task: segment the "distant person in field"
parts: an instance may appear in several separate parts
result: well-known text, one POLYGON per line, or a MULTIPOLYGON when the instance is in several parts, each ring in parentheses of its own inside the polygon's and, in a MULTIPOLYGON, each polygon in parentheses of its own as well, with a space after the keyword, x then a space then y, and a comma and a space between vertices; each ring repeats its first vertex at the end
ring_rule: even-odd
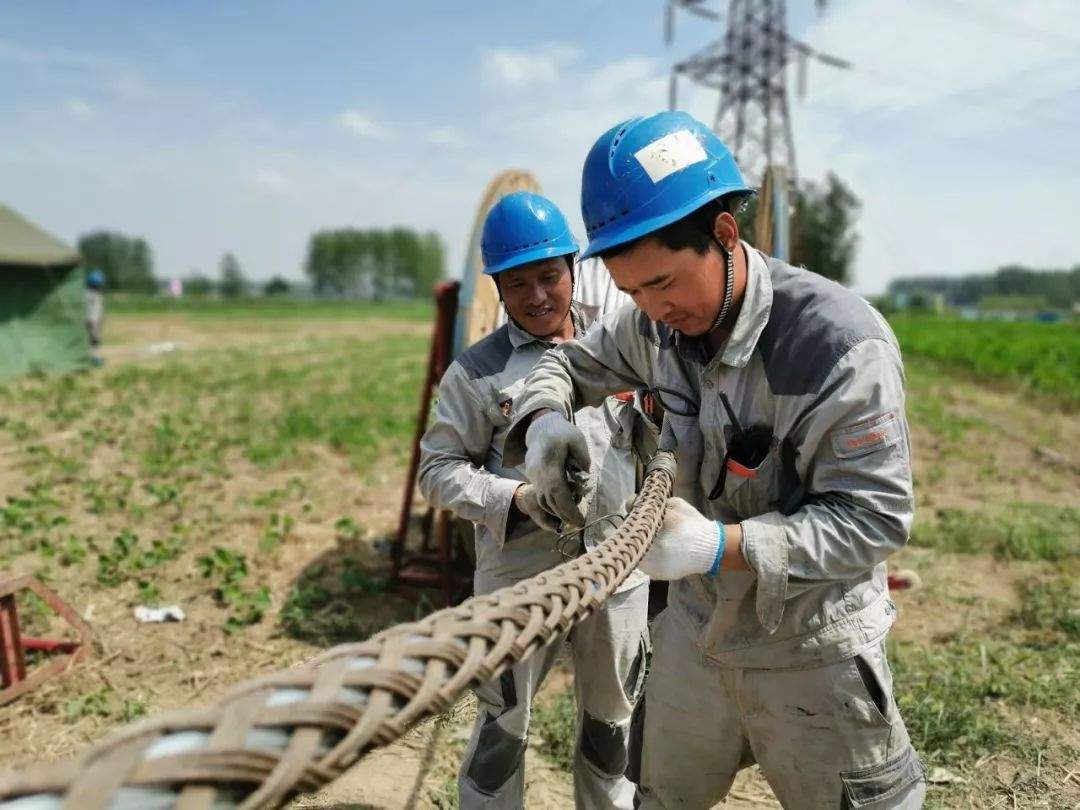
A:
POLYGON ((104 315, 104 294, 105 278, 101 270, 91 268, 86 277, 86 324, 89 342, 91 349, 91 357, 93 362, 100 363, 101 359, 97 349, 101 346, 104 315))
MULTIPOLYGON (((420 489, 430 503, 474 522, 477 563, 474 581, 476 594, 488 593, 540 573, 597 544, 616 527, 602 516, 618 513, 635 490, 637 467, 632 444, 639 416, 632 403, 609 397, 573 415, 590 449, 593 463, 577 473, 589 495, 584 532, 560 538, 558 520, 540 505, 537 490, 526 482, 522 468, 503 465, 501 448, 527 373, 548 350, 588 331, 600 308, 575 301, 574 255, 579 250, 564 217, 549 199, 520 191, 497 202, 484 223, 482 249, 486 275, 492 276, 510 320, 453 361, 441 382, 435 419, 421 442, 420 489)), ((597 613, 574 628, 569 635, 574 667, 578 741, 573 772, 578 808, 632 808, 635 786, 625 775, 629 762, 629 731, 632 711, 642 691, 646 667, 648 579, 635 571, 597 613)), ((477 718, 458 778, 461 808, 524 808, 524 763, 532 700, 563 646, 554 642, 477 691, 477 718)))
POLYGON ((667 606, 652 624, 653 655, 644 705, 640 808, 711 808, 724 800, 738 771, 756 762, 784 808, 918 808, 924 800, 925 776, 895 700, 885 641, 897 612, 888 592, 885 560, 906 543, 915 513, 903 367, 897 342, 885 320, 865 300, 830 280, 765 255, 741 239, 735 214, 750 193, 730 151, 708 126, 679 111, 624 121, 600 136, 584 162, 581 197, 588 242, 582 257, 598 256, 637 308, 620 308, 587 334, 543 356, 526 378, 504 441, 503 464, 523 464, 543 503, 568 525, 584 521, 565 471, 595 464, 594 449, 572 414, 629 387, 650 389, 665 412, 659 446, 670 454, 676 482, 660 528, 639 567, 652 578, 670 581, 667 606))

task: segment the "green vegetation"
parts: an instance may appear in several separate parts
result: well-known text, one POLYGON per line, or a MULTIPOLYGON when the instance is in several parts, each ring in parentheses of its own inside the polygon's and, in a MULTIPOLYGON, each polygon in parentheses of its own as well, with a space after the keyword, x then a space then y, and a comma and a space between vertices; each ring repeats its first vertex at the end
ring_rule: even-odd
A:
MULTIPOLYGON (((857 196, 835 175, 830 172, 822 182, 802 180, 791 196, 790 247, 790 263, 847 285, 851 279, 851 268, 858 240, 855 226, 861 205, 857 196)), ((753 241, 755 232, 755 220, 761 197, 754 196, 747 200, 743 209, 737 216, 740 231, 753 241)))
POLYGON ((1080 406, 1080 322, 1051 323, 984 321, 975 322, 929 316, 897 315, 889 320, 906 355, 925 357, 979 376, 1007 381, 1039 393, 1056 397, 1072 407, 1080 406))
POLYGON ((1080 556, 1080 508, 1056 507, 1043 504, 1014 503, 1003 507, 995 506, 977 510, 946 508, 936 510, 934 521, 918 525, 911 536, 913 544, 955 553, 990 554, 1001 560, 1034 560, 1057 561, 1080 556))
POLYGON ((438 235, 433 232, 423 234, 408 228, 399 227, 388 230, 347 228, 319 231, 310 237, 304 270, 318 291, 375 299, 407 295, 427 297, 431 287, 445 275, 444 247, 438 235))
POLYGON ((292 320, 359 319, 404 320, 430 324, 434 316, 434 309, 430 301, 422 299, 379 302, 349 301, 326 299, 293 299, 285 297, 226 299, 180 298, 115 294, 108 297, 108 314, 141 314, 176 313, 202 320, 241 319, 264 321, 292 320))
POLYGON ((79 237, 78 249, 88 268, 99 269, 104 274, 106 289, 150 293, 154 292, 156 284, 154 277, 154 264, 152 252, 147 242, 141 238, 133 238, 117 232, 103 230, 85 234, 79 237))
POLYGON ((1080 586, 1075 577, 1061 577, 1047 582, 1034 582, 1024 583, 1021 587, 1021 606, 1013 617, 1025 629, 1057 632, 1074 641, 1080 640, 1080 586))
POLYGON ((1068 309, 1080 299, 1080 264, 1068 270, 1033 269, 1011 264, 990 273, 959 276, 931 276, 894 279, 887 288, 890 295, 904 295, 910 299, 926 301, 930 296, 939 295, 944 297, 950 306, 977 306, 990 310, 997 308, 1015 311, 1029 309, 1068 309))
MULTIPOLYGON (((406 461, 428 335, 410 325, 431 315, 427 303, 407 302, 384 306, 298 301, 170 302, 158 299, 127 299, 129 325, 171 309, 214 334, 240 321, 264 328, 277 322, 282 337, 267 329, 264 340, 209 348, 186 348, 159 360, 111 364, 93 374, 27 379, 0 388, 0 438, 21 484, 0 496, 0 566, 33 572, 49 583, 60 577, 69 598, 81 588, 105 588, 109 605, 154 604, 166 595, 172 600, 208 599, 222 610, 222 627, 231 634, 264 621, 273 601, 265 577, 296 539, 300 522, 336 518, 312 514, 312 480, 329 454, 343 460, 361 482, 376 462, 395 468, 406 461), (227 497, 222 487, 239 474, 276 481, 227 497), (329 333, 313 330, 324 320, 329 333)), ((334 598, 347 599, 384 589, 380 576, 347 559, 334 567, 334 598)), ((303 622, 305 607, 327 608, 301 579, 284 615, 293 623, 303 622)), ((355 543, 361 528, 350 514, 338 528, 355 543)), ((343 615, 339 602, 325 612, 343 615)))
POLYGON ((558 767, 567 772, 572 772, 577 740, 576 728, 577 720, 577 712, 572 689, 568 689, 534 702, 530 725, 530 734, 536 734, 541 739, 540 750, 558 767))
POLYGON ((927 649, 908 644, 893 644, 889 655, 897 686, 897 702, 914 742, 927 764, 961 764, 969 766, 978 758, 999 749, 1014 746, 1023 753, 1023 742, 1000 709, 1009 706, 1020 711, 1036 708, 1053 710, 1073 724, 1080 715, 1075 697, 1080 687, 1080 648, 1074 643, 1031 644, 1018 639, 1012 641, 961 639, 927 649))

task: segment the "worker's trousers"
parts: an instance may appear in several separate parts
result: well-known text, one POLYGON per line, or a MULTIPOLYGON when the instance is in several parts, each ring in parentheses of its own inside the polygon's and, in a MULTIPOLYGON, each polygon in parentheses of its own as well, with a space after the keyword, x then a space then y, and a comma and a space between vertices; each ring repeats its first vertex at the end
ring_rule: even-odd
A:
MULTIPOLYGON (((643 690, 646 667, 648 584, 612 595, 598 612, 570 631, 577 715, 574 783, 577 808, 633 808, 635 786, 625 775, 628 766, 630 722, 633 708, 643 690)), ((477 718, 459 775, 459 797, 461 810, 476 808, 504 808, 518 810, 524 807, 524 762, 530 718, 530 703, 559 655, 563 642, 559 639, 504 673, 501 677, 476 690, 478 701, 477 718)))
POLYGON ((789 810, 834 808, 919 808, 925 794, 924 770, 912 746, 892 695, 892 678, 881 643, 852 658, 811 669, 737 669, 721 667, 705 658, 689 633, 668 608, 653 623, 653 659, 645 696, 640 807, 645 808, 711 808, 725 797, 738 770, 756 762, 782 805, 789 810))

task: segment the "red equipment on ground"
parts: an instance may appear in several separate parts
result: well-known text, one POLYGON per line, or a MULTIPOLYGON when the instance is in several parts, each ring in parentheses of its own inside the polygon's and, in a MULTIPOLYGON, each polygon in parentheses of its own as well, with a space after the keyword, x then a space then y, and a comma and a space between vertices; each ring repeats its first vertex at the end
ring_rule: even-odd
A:
POLYGON ((440 283, 435 291, 437 313, 425 376, 421 389, 420 405, 397 531, 391 547, 391 582, 394 589, 438 588, 442 606, 454 604, 470 594, 473 563, 462 534, 457 528, 460 522, 447 510, 437 510, 429 505, 419 523, 420 542, 418 550, 410 553, 408 539, 413 523, 413 508, 420 456, 420 441, 427 427, 433 393, 451 361, 455 322, 458 305, 459 281, 440 283))
POLYGON ((90 654, 90 627, 69 604, 35 578, 28 576, 18 576, 0 579, 0 706, 35 688, 47 680, 65 673, 90 654), (70 625, 77 635, 78 641, 44 639, 22 635, 16 598, 16 594, 22 590, 28 590, 37 596, 70 625), (32 651, 62 654, 28 672, 26 664, 27 653, 32 651))

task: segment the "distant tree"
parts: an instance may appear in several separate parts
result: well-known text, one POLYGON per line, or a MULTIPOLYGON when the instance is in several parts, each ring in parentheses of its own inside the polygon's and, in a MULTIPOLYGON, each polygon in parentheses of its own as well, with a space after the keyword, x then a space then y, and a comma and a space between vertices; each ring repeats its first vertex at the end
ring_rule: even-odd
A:
POLYGON ((797 193, 791 220, 792 262, 846 285, 851 282, 851 270, 858 239, 853 227, 860 207, 860 201, 836 175, 830 173, 827 177, 824 187, 809 182, 801 185, 797 193))
POLYGON ((1053 309, 1070 309, 1080 301, 1080 266, 1058 270, 1028 268, 1016 265, 1007 265, 991 273, 956 276, 935 275, 894 279, 889 286, 889 294, 910 300, 929 293, 942 295, 951 306, 972 307, 1010 298, 1017 302, 1026 298, 1027 306, 1038 305, 1053 309))
POLYGON ((417 280, 417 294, 422 295, 429 294, 436 283, 440 281, 445 275, 445 250, 441 239, 438 234, 432 231, 424 235, 421 242, 421 262, 417 280))
POLYGON ((196 297, 205 297, 211 295, 215 290, 215 282, 210 278, 195 270, 190 276, 182 280, 183 292, 186 295, 196 297))
POLYGON ((281 276, 276 275, 268 281, 264 287, 264 294, 268 296, 287 295, 291 292, 291 286, 289 282, 281 276))
MULTIPOLYGON (((801 183, 792 196, 792 210, 789 225, 790 254, 788 258, 791 263, 845 284, 851 282, 851 269, 857 244, 857 236, 854 227, 860 204, 858 199, 838 177, 830 173, 827 177, 824 186, 808 181, 801 183)), ((752 197, 736 217, 742 235, 752 242, 759 203, 758 197, 752 197)))
POLYGON ((194 296, 196 298, 204 298, 207 296, 213 295, 217 286, 214 281, 210 276, 204 275, 197 270, 193 270, 187 279, 183 279, 184 289, 184 295, 194 296))
POLYGON ((372 229, 362 230, 350 228, 315 232, 310 238, 304 268, 318 293, 380 299, 392 296, 426 295, 432 285, 444 275, 444 253, 441 241, 435 233, 422 235, 411 229, 398 227, 390 230, 372 229))
POLYGON ((227 298, 235 298, 244 294, 246 287, 246 282, 239 263, 234 254, 226 251, 219 264, 220 287, 221 295, 227 298))
POLYGON ((152 251, 146 241, 140 238, 132 238, 115 231, 100 230, 79 236, 78 249, 87 266, 96 267, 102 270, 106 281, 106 289, 146 293, 154 293, 157 288, 154 272, 152 251))

